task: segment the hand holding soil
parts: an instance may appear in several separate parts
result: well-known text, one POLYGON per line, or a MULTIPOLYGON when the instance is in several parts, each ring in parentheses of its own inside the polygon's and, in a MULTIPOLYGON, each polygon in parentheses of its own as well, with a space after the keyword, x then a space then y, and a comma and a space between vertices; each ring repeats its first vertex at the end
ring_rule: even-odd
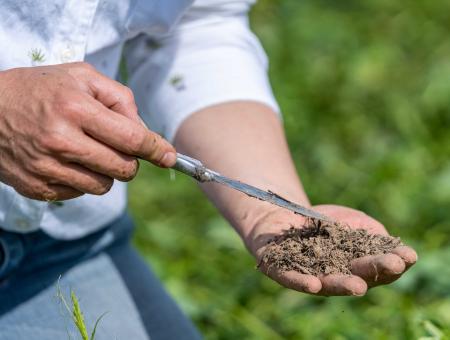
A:
POLYGON ((312 208, 334 219, 338 224, 332 225, 310 220, 282 209, 278 209, 264 217, 255 227, 249 237, 248 246, 255 256, 260 270, 285 287, 316 295, 364 295, 369 288, 395 281, 411 266, 416 262, 417 256, 414 250, 402 244, 400 239, 389 236, 384 226, 374 219, 359 211, 344 207, 331 205, 320 205, 312 208))

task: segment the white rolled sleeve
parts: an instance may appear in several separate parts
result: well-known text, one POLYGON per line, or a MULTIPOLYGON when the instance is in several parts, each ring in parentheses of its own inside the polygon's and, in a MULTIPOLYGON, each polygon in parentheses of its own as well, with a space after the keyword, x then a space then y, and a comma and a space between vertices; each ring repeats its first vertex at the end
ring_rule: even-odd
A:
POLYGON ((205 6, 194 6, 188 11, 174 30, 168 35, 156 38, 147 36, 141 36, 132 41, 127 48, 126 56, 130 72, 129 83, 135 93, 136 101, 142 116, 150 128, 160 133, 171 142, 174 138, 177 130, 181 124, 189 115, 206 107, 225 102, 241 100, 261 102, 279 113, 279 109, 268 81, 267 70, 268 65, 267 58, 258 40, 250 30, 247 15, 250 1, 243 1, 241 6, 235 2, 210 1, 215 5, 205 6))

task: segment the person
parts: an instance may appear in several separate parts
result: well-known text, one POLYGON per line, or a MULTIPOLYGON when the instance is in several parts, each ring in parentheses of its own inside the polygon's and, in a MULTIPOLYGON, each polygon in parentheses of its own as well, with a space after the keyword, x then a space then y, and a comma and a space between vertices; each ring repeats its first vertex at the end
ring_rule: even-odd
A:
MULTIPOLYGON (((291 159, 280 119, 280 112, 269 85, 266 54, 249 28, 247 14, 254 1, 198 0, 151 1, 141 0, 130 1, 3 0, 0 5, 0 123, 0 339, 64 339, 73 333, 70 317, 62 313, 55 296, 55 287, 72 288, 80 298, 86 321, 93 320, 106 311, 96 337, 108 339, 197 339, 200 334, 172 300, 129 242, 133 224, 126 212, 126 183, 137 174, 139 158, 165 168, 175 165, 177 151, 199 159, 207 166, 228 176, 275 192, 292 201, 309 207, 355 228, 362 227, 373 233, 388 234, 383 225, 360 211, 337 205, 311 206, 291 159), (116 81, 121 59, 126 61, 129 88, 116 81)), ((281 273, 274 269, 262 268, 263 272, 285 287, 315 295, 364 295, 369 287, 393 282, 417 260, 417 254, 410 248, 402 245, 389 254, 358 259, 352 265, 353 276, 331 275, 319 277, 292 272, 281 273)), ((258 262, 268 238, 292 225, 304 224, 303 217, 215 184, 202 184, 202 189, 239 234, 249 251, 258 262)))

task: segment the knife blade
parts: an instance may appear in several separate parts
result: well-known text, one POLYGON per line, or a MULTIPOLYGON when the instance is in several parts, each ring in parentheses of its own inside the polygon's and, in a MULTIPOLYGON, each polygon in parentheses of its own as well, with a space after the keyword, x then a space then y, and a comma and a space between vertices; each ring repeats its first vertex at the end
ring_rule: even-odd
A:
POLYGON ((332 222, 331 218, 327 216, 300 205, 292 202, 271 191, 266 191, 236 180, 231 179, 220 174, 219 173, 207 168, 198 160, 182 154, 177 153, 177 162, 172 168, 192 177, 201 183, 208 182, 215 182, 239 191, 251 197, 259 199, 292 211, 297 214, 308 217, 328 222, 332 222))

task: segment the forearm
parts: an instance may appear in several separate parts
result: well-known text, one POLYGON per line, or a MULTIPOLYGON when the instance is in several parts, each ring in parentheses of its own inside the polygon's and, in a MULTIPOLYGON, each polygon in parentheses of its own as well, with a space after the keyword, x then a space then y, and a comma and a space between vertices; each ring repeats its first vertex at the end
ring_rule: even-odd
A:
MULTIPOLYGON (((178 151, 199 159, 208 167, 217 171, 224 175, 253 185, 263 189, 269 189, 297 203, 309 205, 308 198, 304 192, 291 158, 280 120, 272 110, 261 104, 254 102, 230 102, 207 108, 192 115, 182 124, 176 136, 175 145, 178 151)), ((258 219, 270 212, 273 207, 268 204, 246 196, 238 192, 217 184, 207 183, 200 185, 207 195, 241 235, 245 239, 258 219)))
MULTIPOLYGON (((178 151, 191 155, 199 159, 209 167, 231 177, 265 189, 269 189, 297 203, 309 205, 292 162, 281 125, 276 115, 263 105, 250 102, 220 104, 193 114, 182 124, 175 141, 178 151)), ((294 271, 283 272, 270 264, 259 267, 262 271, 285 287, 312 294, 327 295, 363 295, 369 287, 394 281, 417 260, 417 255, 411 248, 403 246, 395 248, 390 254, 362 257, 351 262, 352 275, 331 274, 317 277, 294 271)), ((247 247, 255 257, 257 263, 262 264, 263 255, 267 248, 268 240, 282 233, 289 225, 298 226, 305 222, 301 216, 249 197, 225 187, 210 183, 201 185, 203 189, 241 235, 247 247)), ((365 228, 369 233, 387 235, 383 225, 360 211, 338 206, 324 205, 314 207, 314 209, 346 224, 352 229, 365 228)))

